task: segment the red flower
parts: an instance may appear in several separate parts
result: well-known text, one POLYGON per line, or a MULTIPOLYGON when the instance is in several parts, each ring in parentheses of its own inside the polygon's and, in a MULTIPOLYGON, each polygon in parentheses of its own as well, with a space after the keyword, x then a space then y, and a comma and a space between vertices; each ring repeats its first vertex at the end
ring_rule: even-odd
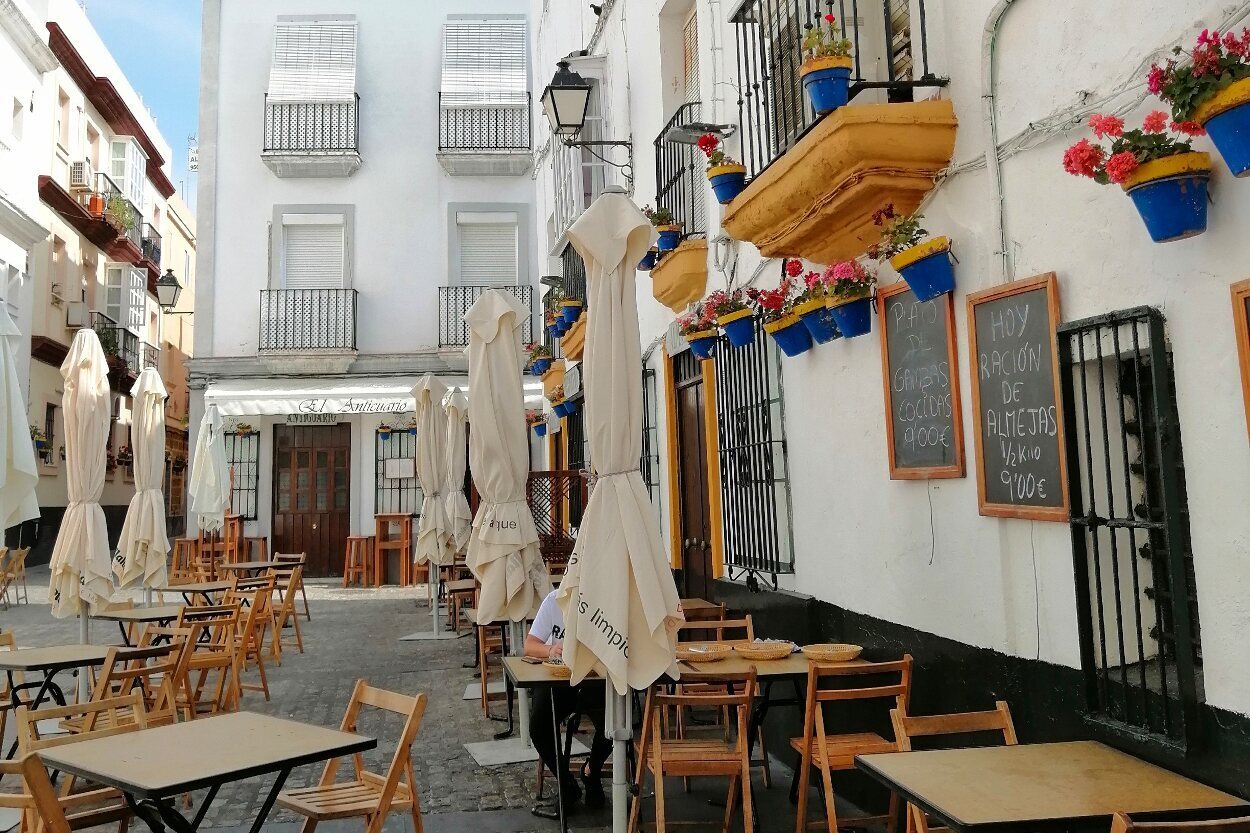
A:
POLYGON ((1218 46, 1220 42, 1220 36, 1218 31, 1212 32, 1205 28, 1198 37, 1197 42, 1198 46, 1202 46, 1211 45, 1218 46))
POLYGON ((1094 177, 1105 160, 1105 151, 1100 147, 1091 143, 1088 139, 1081 139, 1066 151, 1063 158, 1063 166, 1065 171, 1076 176, 1094 177))
POLYGON ((1156 110, 1148 114, 1143 121, 1143 131, 1150 133, 1158 133, 1163 132, 1168 123, 1168 118, 1166 113, 1160 110, 1156 110))
POLYGON ((1170 125, 1171 130, 1191 136, 1199 136, 1206 135, 1206 131, 1202 125, 1196 121, 1188 120, 1190 121, 1178 122, 1173 121, 1170 125))
POLYGON ((821 275, 817 272, 813 271, 809 271, 804 277, 805 286, 809 289, 814 289, 821 281, 821 275))
POLYGON ((1133 153, 1126 151, 1112 155, 1107 161, 1105 167, 1108 178, 1111 182, 1119 184, 1125 182, 1139 166, 1139 162, 1133 153))
POLYGON ((709 156, 716 150, 720 143, 719 139, 715 134, 709 133, 701 135, 698 140, 697 145, 699 149, 709 156))
POLYGON ((1195 77, 1201 77, 1209 75, 1218 75, 1222 72, 1218 40, 1214 45, 1200 46, 1193 51, 1193 68, 1192 72, 1195 77))
POLYGON ((785 266, 785 271, 788 276, 793 277, 799 276, 803 270, 802 263, 797 260, 787 260, 785 266))
POLYGON ((831 24, 835 22, 835 17, 832 13, 828 13, 824 15, 824 19, 831 24))
POLYGON ((1122 135, 1124 124, 1123 119, 1113 116, 1106 116, 1099 114, 1092 114, 1087 122, 1098 138, 1104 138, 1105 136, 1118 137, 1122 135))
POLYGON ((880 226, 884 224, 887 220, 892 219, 896 216, 893 204, 891 203, 873 212, 872 219, 875 225, 880 226))
POLYGON ((1157 95, 1161 92, 1166 79, 1166 74, 1165 70, 1157 65, 1152 65, 1151 69, 1149 73, 1147 83, 1150 93, 1157 95))

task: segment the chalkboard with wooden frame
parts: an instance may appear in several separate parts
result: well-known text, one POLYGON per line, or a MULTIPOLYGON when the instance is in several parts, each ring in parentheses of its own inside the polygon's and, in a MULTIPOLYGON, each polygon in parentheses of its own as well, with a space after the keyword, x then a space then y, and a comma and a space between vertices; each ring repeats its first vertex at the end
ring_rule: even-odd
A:
POLYGON ((1069 521, 1065 441, 1058 371, 1057 330, 1059 322, 1059 301, 1056 274, 1047 273, 973 293, 967 297, 970 366, 979 511, 984 516, 1063 522, 1069 521))
POLYGON ((966 476, 962 415, 953 302, 948 293, 926 302, 920 302, 903 280, 877 291, 888 458, 891 480, 959 478, 966 476))
POLYGON ((1244 405, 1246 415, 1248 432, 1250 432, 1250 279, 1232 285, 1232 297, 1234 320, 1244 405))

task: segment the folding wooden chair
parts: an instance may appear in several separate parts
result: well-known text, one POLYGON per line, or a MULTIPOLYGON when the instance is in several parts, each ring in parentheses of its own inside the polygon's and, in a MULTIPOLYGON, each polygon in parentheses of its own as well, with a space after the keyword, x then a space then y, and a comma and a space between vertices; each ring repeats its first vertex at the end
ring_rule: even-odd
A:
POLYGON ((9 563, 8 548, 0 546, 0 609, 6 610, 10 607, 9 589, 13 579, 9 572, 9 563))
MULTIPOLYGON (((914 738, 991 733, 1001 734, 1003 745, 1017 745, 1018 742, 1008 704, 1004 701, 997 701, 995 710, 928 716, 909 716, 904 706, 894 709, 890 712, 899 751, 912 751, 914 738)), ((924 811, 909 802, 908 807, 908 830, 917 833, 932 833, 948 828, 930 825, 924 811)))
POLYGON ((289 621, 292 625, 295 639, 295 646, 301 654, 304 653, 299 613, 297 607, 297 595, 302 582, 303 567, 297 563, 292 566, 272 569, 275 580, 275 595, 272 611, 272 619, 273 635, 271 640, 270 653, 277 663, 281 664, 284 628, 289 621))
POLYGON ((245 673, 254 663, 258 670, 259 684, 240 683, 241 689, 256 690, 263 692, 266 701, 270 700, 264 657, 264 644, 266 632, 273 622, 271 606, 274 589, 274 577, 271 573, 263 577, 243 579, 236 575, 232 580, 232 586, 223 599, 226 604, 237 603, 241 604, 241 616, 239 629, 236 635, 239 673, 245 673))
POLYGON ((240 697, 240 674, 237 639, 240 623, 240 604, 236 602, 214 606, 184 607, 177 622, 177 628, 182 629, 197 626, 201 629, 195 642, 195 650, 188 665, 189 678, 191 683, 189 697, 196 714, 203 712, 214 713, 225 710, 233 711, 238 709, 240 697), (205 698, 205 685, 215 673, 216 679, 215 692, 209 700, 205 698))
POLYGON ((11 579, 11 586, 15 600, 19 603, 29 604, 26 570, 26 562, 30 552, 30 547, 12 550, 9 554, 9 560, 7 572, 11 579))
MULTIPOLYGON (((794 784, 798 792, 796 833, 802 833, 810 824, 807 819, 807 807, 812 765, 820 770, 825 806, 825 823, 828 833, 837 833, 839 825, 835 810, 835 798, 831 780, 831 772, 854 770, 856 755, 898 751, 898 743, 873 732, 826 734, 823 705, 833 702, 892 699, 895 707, 905 711, 909 699, 912 671, 912 657, 906 654, 901 660, 885 662, 865 662, 853 664, 809 663, 803 737, 791 739, 791 745, 799 755, 794 784), (882 678, 862 687, 822 688, 822 681, 842 681, 864 676, 882 678)), ((889 815, 884 820, 880 817, 845 819, 841 825, 861 827, 868 823, 886 823, 888 833, 895 833, 898 796, 891 794, 889 815)))
MULTIPOLYGON (((192 685, 190 679, 190 670, 202 629, 199 624, 191 624, 185 628, 164 627, 148 624, 140 636, 139 648, 153 647, 158 644, 173 644, 178 646, 177 660, 170 676, 172 703, 175 716, 180 715, 182 720, 193 720, 196 715, 192 685)), ((149 702, 147 708, 149 725, 153 725, 153 704, 149 702)))
POLYGON ((477 632, 478 663, 481 707, 485 716, 490 717, 489 705, 491 701, 506 699, 506 692, 490 692, 492 669, 498 669, 500 678, 503 678, 502 660, 504 652, 504 625, 499 622, 481 625, 475 625, 477 632))
POLYGON ((371 687, 362 679, 357 682, 340 728, 345 732, 355 732, 362 708, 366 706, 403 716, 405 721, 389 766, 383 775, 364 770, 361 756, 352 756, 354 780, 344 783, 335 782, 341 759, 329 760, 317 786, 283 792, 278 796, 278 804, 305 817, 300 833, 312 833, 320 821, 347 818, 364 818, 366 833, 381 833, 387 816, 392 813, 410 811, 416 833, 422 833, 423 829, 419 800, 411 758, 411 748, 418 732, 427 703, 426 694, 410 696, 371 687))
MULTIPOLYGON (((168 644, 131 648, 117 647, 110 649, 91 696, 91 702, 98 702, 138 692, 143 696, 146 725, 150 727, 172 724, 177 720, 177 692, 179 676, 185 669, 181 663, 190 656, 185 651, 185 636, 172 637, 168 644)), ((84 731, 84 722, 80 717, 62 720, 62 728, 75 735, 84 731)), ((104 718, 96 718, 96 728, 105 728, 104 718)))
POLYGON ((15 793, 0 792, 0 808, 20 810, 27 817, 33 815, 43 827, 44 833, 69 833, 72 829, 57 797, 56 791, 40 758, 33 754, 14 761, 0 760, 0 782, 8 776, 16 776, 23 788, 21 792, 15 793))
MULTIPOLYGON (((9 712, 14 710, 9 687, 9 676, 5 673, 0 673, 0 739, 4 738, 7 721, 9 712)), ((17 649, 15 636, 12 631, 0 633, 0 651, 13 651, 17 649)), ((24 674, 16 671, 13 676, 14 683, 20 686, 25 682, 24 674)))
POLYGON ((1250 816, 1186 821, 1151 821, 1147 822, 1133 821, 1126 813, 1118 812, 1113 815, 1110 833, 1250 833, 1250 816))
MULTIPOLYGON (((275 561, 287 564, 298 564, 301 568, 306 567, 307 558, 306 553, 288 554, 275 553, 273 559, 275 561)), ((304 578, 302 570, 297 586, 301 597, 303 606, 303 612, 306 620, 311 621, 310 611, 303 578, 304 578)), ((283 568, 278 568, 277 571, 280 575, 283 568)))
MULTIPOLYGON (((707 694, 661 694, 653 691, 649 698, 647 735, 640 751, 639 768, 651 771, 654 785, 656 833, 665 833, 665 776, 686 777, 724 776, 730 779, 722 830, 727 833, 740 792, 744 830, 754 830, 748 738, 749 716, 756 690, 756 674, 752 670, 744 673, 730 674, 703 673, 682 675, 684 679, 707 689, 707 694), (729 708, 734 710, 736 731, 733 739, 692 739, 666 736, 661 715, 668 710, 695 707, 729 708)), ((637 829, 642 795, 640 790, 630 807, 630 833, 637 829)))

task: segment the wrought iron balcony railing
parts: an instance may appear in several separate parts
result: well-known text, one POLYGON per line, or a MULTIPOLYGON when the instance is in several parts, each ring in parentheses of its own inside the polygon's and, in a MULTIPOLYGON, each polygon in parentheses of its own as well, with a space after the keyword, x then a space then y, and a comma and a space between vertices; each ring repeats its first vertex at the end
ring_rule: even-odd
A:
POLYGON ((270 101, 265 97, 264 153, 313 154, 356 153, 359 149, 359 94, 351 102, 314 102, 270 101))
POLYGON ((934 77, 928 65, 924 0, 918 0, 916 17, 911 16, 911 0, 745 0, 730 20, 737 25, 737 86, 740 91, 739 112, 742 158, 752 177, 791 147, 819 119, 806 100, 799 71, 802 61, 801 40, 828 13, 833 14, 852 43, 854 63, 850 90, 851 99, 868 89, 882 89, 890 102, 912 101, 915 88, 946 86, 947 79, 934 77), (915 43, 920 43, 920 66, 916 66, 915 43))
POLYGON ((494 104, 466 103, 455 103, 439 93, 439 152, 458 151, 528 151, 531 147, 531 122, 530 93, 514 102, 494 104))
POLYGON ((690 102, 680 106, 654 141, 657 180, 656 205, 671 212, 675 222, 680 223, 686 236, 706 233, 706 157, 696 146, 666 141, 666 134, 674 127, 699 121, 701 114, 701 102, 690 102))
POLYGON ((90 326, 96 333, 105 356, 116 369, 124 368, 130 375, 137 375, 145 364, 143 350, 145 346, 136 334, 122 326, 107 314, 97 311, 92 311, 89 320, 90 326))
POLYGON ((83 192, 81 197, 89 212, 109 223, 119 234, 128 238, 139 248, 141 244, 141 228, 144 224, 142 215, 132 201, 125 197, 118 185, 105 172, 96 172, 95 177, 95 187, 93 191, 83 192))
POLYGON ((261 290, 258 353, 286 352, 347 351, 356 350, 357 316, 357 291, 350 289, 296 289, 292 290, 261 290))
POLYGON ((162 237, 150 223, 144 223, 141 232, 141 243, 140 248, 144 257, 159 267, 161 263, 162 237))
MULTIPOLYGON (((468 328, 464 321, 464 315, 476 300, 487 290, 498 289, 511 292, 532 310, 533 288, 528 285, 499 286, 473 285, 439 286, 439 347, 459 347, 468 345, 468 328)), ((532 314, 526 318, 522 330, 522 340, 527 343, 533 341, 533 318, 532 314)))

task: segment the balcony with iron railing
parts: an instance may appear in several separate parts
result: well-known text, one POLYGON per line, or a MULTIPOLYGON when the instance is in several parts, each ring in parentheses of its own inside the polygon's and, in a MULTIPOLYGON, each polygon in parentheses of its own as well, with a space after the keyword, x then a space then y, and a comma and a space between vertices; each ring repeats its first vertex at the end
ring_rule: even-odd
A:
POLYGON ((700 122, 701 102, 690 102, 680 105, 653 142, 656 162, 656 207, 671 212, 675 222, 682 226, 683 236, 701 235, 707 232, 706 206, 707 202, 706 156, 693 144, 674 142, 668 137, 673 128, 700 122))
MULTIPOLYGON (((499 286, 477 285, 439 286, 439 348, 463 347, 468 345, 469 335, 468 327, 464 320, 465 312, 489 289, 500 289, 514 294, 528 309, 532 310, 533 287, 528 285, 509 285, 499 286)), ((522 340, 527 343, 533 341, 533 314, 525 318, 522 329, 522 340)))
POLYGON ((162 237, 150 223, 144 223, 141 230, 140 241, 141 239, 140 249, 145 259, 159 268, 161 262, 162 244, 162 237))
POLYGON ((159 368, 160 350, 157 346, 144 342, 133 332, 103 312, 91 311, 89 318, 89 326, 96 333, 109 366, 109 381, 115 388, 128 393, 128 383, 133 381, 145 367, 159 368))
POLYGON ((441 165, 450 175, 524 175, 531 166, 532 126, 531 96, 528 92, 509 100, 489 101, 468 100, 439 92, 439 142, 438 157, 441 165))
POLYGON ((278 177, 344 177, 352 175, 361 165, 359 146, 359 115, 360 97, 357 93, 351 101, 294 101, 265 99, 264 138, 262 160, 278 177))
POLYGON ((280 289, 261 291, 258 352, 262 354, 352 353, 356 352, 357 320, 357 292, 353 289, 280 289))
POLYGON ((105 172, 96 172, 96 186, 93 191, 85 192, 83 198, 92 214, 104 220, 116 230, 119 236, 123 236, 131 242, 137 250, 141 248, 141 232, 140 228, 143 223, 142 215, 134 203, 125 196, 117 184, 105 172))

